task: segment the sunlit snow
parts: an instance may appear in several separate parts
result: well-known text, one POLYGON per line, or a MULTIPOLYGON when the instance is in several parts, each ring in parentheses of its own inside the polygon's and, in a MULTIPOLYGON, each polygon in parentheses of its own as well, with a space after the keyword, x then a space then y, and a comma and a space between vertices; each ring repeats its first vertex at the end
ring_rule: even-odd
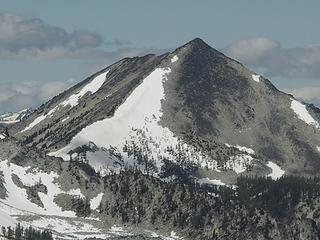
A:
POLYGON ((269 175, 268 173, 268 177, 270 177, 275 180, 276 180, 283 176, 285 172, 285 171, 281 169, 278 165, 270 161, 267 164, 268 167, 271 168, 271 172, 272 171, 269 175))
POLYGON ((0 118, 0 123, 5 124, 11 124, 19 122, 21 118, 22 118, 26 115, 29 110, 30 109, 24 109, 20 111, 15 113, 6 113, 1 115, 0 118))
POLYGON ((78 105, 78 100, 82 98, 86 93, 91 92, 91 94, 93 94, 97 92, 101 87, 105 81, 108 71, 101 74, 96 77, 88 84, 84 87, 83 87, 79 93, 72 95, 65 101, 59 104, 64 107, 69 105, 72 107, 78 105))
POLYGON ((226 169, 232 170, 238 174, 242 173, 246 171, 248 166, 252 164, 253 159, 250 155, 242 154, 238 154, 240 155, 233 156, 232 155, 228 161, 227 161, 225 165, 226 169))
POLYGON ((202 179, 198 179, 198 182, 201 184, 210 184, 223 186, 227 185, 224 183, 219 179, 214 179, 204 178, 200 178, 202 179))
POLYGON ((98 195, 90 200, 90 206, 92 210, 96 210, 99 206, 101 202, 102 198, 104 194, 105 193, 99 193, 98 195))
POLYGON ((290 99, 292 100, 291 105, 291 109, 295 112, 299 119, 303 120, 305 122, 309 125, 313 125, 318 128, 320 128, 320 124, 311 116, 306 107, 307 106, 298 101, 294 99, 290 99))
POLYGON ((176 55, 172 57, 171 62, 174 63, 175 62, 179 59, 177 55, 176 55))
POLYGON ((252 77, 253 80, 257 82, 260 82, 260 75, 257 75, 253 74, 252 77))
POLYGON ((238 149, 240 151, 245 152, 249 154, 255 154, 255 151, 252 149, 244 146, 236 145, 231 145, 227 143, 225 145, 228 147, 234 147, 238 149))
POLYGON ((48 173, 40 171, 27 171, 31 168, 27 167, 22 167, 14 164, 7 161, 0 161, 0 169, 3 173, 4 185, 7 191, 7 198, 0 201, 10 206, 21 210, 39 214, 52 215, 56 215, 68 217, 74 217, 75 213, 71 211, 64 211, 53 201, 58 194, 63 193, 71 195, 83 196, 79 190, 72 190, 68 192, 62 191, 58 185, 54 181, 58 176, 55 172, 48 173), (28 198, 26 190, 17 186, 12 179, 13 174, 17 175, 21 181, 25 186, 33 186, 40 183, 46 186, 47 190, 47 194, 40 192, 38 194, 40 199, 44 206, 43 208, 31 202, 28 198))

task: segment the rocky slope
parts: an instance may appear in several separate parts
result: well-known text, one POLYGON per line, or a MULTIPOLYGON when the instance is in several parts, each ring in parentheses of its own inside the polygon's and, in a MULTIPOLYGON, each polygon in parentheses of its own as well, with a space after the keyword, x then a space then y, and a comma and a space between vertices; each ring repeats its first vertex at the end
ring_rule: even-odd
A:
POLYGON ((193 175, 200 177, 209 177, 215 179, 222 179, 227 183, 232 183, 240 172, 265 176, 271 172, 270 164, 281 167, 287 174, 312 175, 319 173, 320 147, 319 110, 313 106, 297 101, 293 97, 278 90, 266 79, 207 45, 200 39, 195 39, 174 51, 161 56, 149 55, 142 57, 124 59, 102 70, 43 105, 26 119, 10 128, 10 134, 16 137, 29 146, 34 146, 53 155, 69 160, 71 153, 88 152, 82 147, 92 144, 96 146, 95 150, 88 154, 88 160, 98 169, 117 171, 117 166, 136 165, 141 169, 150 166, 145 170, 159 174, 166 165, 164 159, 193 169, 193 175))

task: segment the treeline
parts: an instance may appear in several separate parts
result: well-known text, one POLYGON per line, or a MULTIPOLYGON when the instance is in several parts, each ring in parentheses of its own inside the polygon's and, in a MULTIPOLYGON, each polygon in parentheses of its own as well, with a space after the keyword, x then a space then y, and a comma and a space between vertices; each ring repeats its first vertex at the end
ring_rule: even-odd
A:
POLYGON ((124 224, 129 223, 134 224, 147 223, 156 227, 166 225, 191 239, 228 239, 232 236, 236 239, 294 239, 301 234, 312 236, 320 230, 315 224, 309 229, 301 229, 306 226, 294 221, 310 223, 310 219, 299 218, 298 211, 308 211, 315 208, 316 204, 320 201, 320 179, 316 178, 292 177, 284 177, 276 181, 269 178, 239 177, 236 188, 208 185, 200 185, 194 182, 185 185, 182 181, 167 183, 136 171, 129 171, 114 175, 104 176, 104 182, 105 190, 110 197, 102 202, 99 207, 99 212, 119 220, 124 224), (300 204, 306 205, 305 210, 296 207, 300 204))
POLYGON ((289 211, 302 202, 308 204, 312 204, 320 201, 320 178, 316 177, 309 178, 293 176, 285 176, 276 181, 272 180, 271 178, 255 177, 242 177, 237 178, 237 199, 240 204, 244 204, 249 207, 264 209, 268 211, 276 217, 283 217, 287 215, 289 211))
POLYGON ((31 227, 25 228, 20 225, 20 223, 18 223, 14 228, 9 226, 10 227, 4 227, 4 225, 1 229, 1 236, 4 238, 12 240, 53 240, 52 234, 51 231, 47 230, 38 230, 31 227))

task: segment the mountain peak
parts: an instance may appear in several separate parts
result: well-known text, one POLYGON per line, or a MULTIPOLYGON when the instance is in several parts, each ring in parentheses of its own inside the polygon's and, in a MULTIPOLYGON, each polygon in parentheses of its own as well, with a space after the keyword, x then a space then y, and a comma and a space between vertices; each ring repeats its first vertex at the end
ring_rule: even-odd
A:
POLYGON ((192 40, 186 43, 184 46, 190 46, 200 48, 212 48, 212 47, 208 45, 205 41, 200 38, 196 37, 198 38, 195 38, 192 40))
MULTIPOLYGON (((216 56, 222 57, 225 55, 224 54, 207 44, 205 41, 200 38, 194 38, 194 39, 188 42, 176 50, 178 52, 182 51, 183 52, 188 51, 186 52, 192 53, 192 55, 204 56, 211 57, 218 57, 216 56)), ((208 60, 210 59, 206 59, 206 61, 208 60)))

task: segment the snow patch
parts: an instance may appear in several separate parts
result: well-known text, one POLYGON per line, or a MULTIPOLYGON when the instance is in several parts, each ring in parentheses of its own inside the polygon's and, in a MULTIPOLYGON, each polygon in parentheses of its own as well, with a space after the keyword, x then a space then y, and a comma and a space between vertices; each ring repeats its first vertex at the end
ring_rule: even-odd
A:
POLYGON ((178 58, 179 59, 177 55, 176 55, 172 57, 171 62, 172 63, 176 62, 177 60, 178 62, 178 58))
POLYGON ((253 74, 252 77, 253 80, 257 82, 260 82, 260 75, 257 75, 253 74))
POLYGON ((59 218, 55 217, 41 216, 35 220, 27 221, 21 221, 22 225, 27 226, 31 225, 39 229, 51 229, 53 233, 53 236, 57 237, 57 239, 89 239, 87 238, 94 239, 109 239, 110 235, 105 231, 103 231, 93 225, 96 221, 85 221, 79 218, 59 218))
POLYGON ((46 119, 47 115, 42 115, 38 117, 23 130, 20 132, 25 132, 31 129, 35 126, 41 122, 45 119, 46 119))
POLYGON ((86 93, 91 92, 91 94, 93 94, 97 92, 101 87, 105 81, 107 75, 109 71, 106 72, 101 74, 96 77, 88 84, 84 87, 82 89, 79 93, 72 95, 65 101, 59 104, 64 107, 65 107, 69 105, 72 107, 74 107, 78 105, 78 102, 86 93))
POLYGON ((118 173, 122 166, 122 161, 121 161, 117 158, 109 153, 109 152, 101 150, 94 152, 88 152, 87 155, 88 163, 94 168, 96 172, 99 172, 101 176, 104 176, 113 173, 118 173))
POLYGON ((2 133, 0 133, 0 139, 2 140, 6 138, 6 135, 2 133))
POLYGON ((177 240, 182 239, 184 238, 179 237, 176 232, 172 231, 171 232, 170 237, 173 239, 177 240))
POLYGON ((313 125, 318 128, 320 128, 320 124, 311 116, 306 107, 307 106, 298 101, 294 99, 290 99, 292 100, 291 105, 291 109, 295 112, 299 119, 303 120, 305 122, 309 125, 313 125))
POLYGON ((29 114, 30 114, 31 110, 32 109, 24 109, 18 112, 12 113, 13 112, 2 114, 0 117, 0 123, 5 124, 11 124, 19 122, 29 114))
POLYGON ((67 117, 63 119, 60 121, 63 122, 67 121, 70 117, 67 117))
POLYGON ((317 146, 317 149, 320 153, 320 146, 317 146))
POLYGON ((271 168, 272 171, 269 175, 268 173, 268 177, 270 177, 274 180, 276 180, 283 176, 285 172, 285 171, 281 169, 278 165, 270 161, 267 164, 268 167, 271 168))
POLYGON ((255 151, 253 149, 243 146, 235 145, 231 145, 227 143, 224 144, 228 147, 232 147, 236 148, 240 151, 250 154, 255 154, 255 151))
POLYGON ((105 193, 99 193, 98 195, 90 200, 90 206, 92 210, 96 210, 99 206, 101 202, 102 198, 104 194, 105 193))
POLYGON ((36 171, 36 169, 32 169, 30 172, 30 167, 23 167, 10 163, 6 160, 0 162, 0 169, 3 173, 4 185, 7 192, 7 196, 5 200, 0 200, 0 202, 4 203, 16 209, 20 209, 20 210, 34 213, 38 214, 51 215, 55 215, 69 217, 75 217, 75 213, 71 211, 63 211, 54 201, 55 197, 59 194, 63 193, 71 195, 75 195, 83 197, 80 190, 73 190, 66 192, 61 190, 59 186, 55 182, 56 178, 58 178, 58 174, 52 172, 48 174, 42 171, 36 171), (44 207, 43 208, 31 202, 28 198, 26 190, 17 186, 12 179, 13 174, 17 175, 21 181, 25 186, 33 186, 39 183, 44 184, 47 188, 47 194, 40 192, 38 194, 42 203, 44 207))
POLYGON ((223 183, 220 179, 210 179, 208 177, 206 178, 197 179, 199 180, 197 181, 201 184, 211 184, 220 186, 224 186, 227 184, 223 183))

